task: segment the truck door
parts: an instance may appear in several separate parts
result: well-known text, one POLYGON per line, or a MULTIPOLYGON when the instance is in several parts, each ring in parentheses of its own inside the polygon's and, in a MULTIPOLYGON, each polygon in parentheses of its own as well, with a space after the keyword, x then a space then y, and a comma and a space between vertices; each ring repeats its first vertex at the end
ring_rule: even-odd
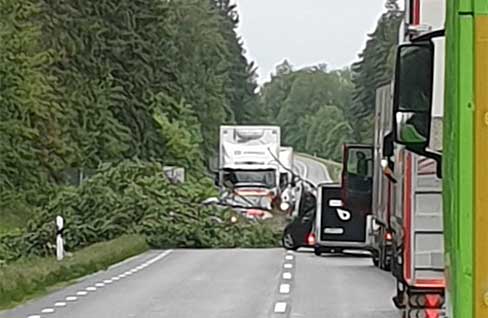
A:
POLYGON ((364 215, 371 215, 372 205, 373 168, 373 147, 368 145, 344 145, 344 151, 342 175, 342 199, 344 207, 355 213, 360 213, 364 215))

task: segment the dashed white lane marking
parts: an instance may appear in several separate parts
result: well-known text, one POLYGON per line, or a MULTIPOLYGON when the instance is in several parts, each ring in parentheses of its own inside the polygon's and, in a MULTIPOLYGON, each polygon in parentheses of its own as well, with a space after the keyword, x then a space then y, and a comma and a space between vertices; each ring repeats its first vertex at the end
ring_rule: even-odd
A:
MULTIPOLYGON (((92 292, 96 291, 98 286, 100 288, 105 286, 105 284, 109 284, 120 279, 138 272, 146 267, 170 254, 174 250, 166 250, 166 251, 138 266, 122 274, 103 281, 95 284, 95 286, 89 286, 83 290, 77 291, 76 295, 81 296, 86 296, 89 291, 92 292)), ((55 308, 45 308, 41 310, 41 314, 49 314, 55 312, 55 308)), ((59 301, 54 304, 54 307, 66 307, 68 303, 59 301)), ((72 302, 78 299, 76 296, 67 296, 64 300, 72 302)), ((29 318, 41 318, 41 316, 36 314, 26 317, 29 318)))
POLYGON ((41 313, 47 314, 48 313, 54 313, 55 309, 54 311, 54 308, 45 308, 41 310, 41 313))
POLYGON ((292 274, 289 272, 284 272, 282 276, 284 280, 285 279, 288 280, 292 278, 292 274))
POLYGON ((290 291, 290 284, 281 284, 280 287, 279 292, 282 294, 288 294, 290 291))
POLYGON ((294 258, 294 256, 292 255, 286 255, 285 258, 287 260, 293 260, 294 258))
POLYGON ((293 254, 293 251, 289 250, 288 249, 287 254, 293 254))
POLYGON ((283 267, 286 269, 290 269, 293 268, 293 265, 289 263, 285 263, 283 267))
POLYGON ((287 304, 284 302, 277 302, 276 304, 275 302, 274 311, 276 313, 285 313, 286 311, 287 304))

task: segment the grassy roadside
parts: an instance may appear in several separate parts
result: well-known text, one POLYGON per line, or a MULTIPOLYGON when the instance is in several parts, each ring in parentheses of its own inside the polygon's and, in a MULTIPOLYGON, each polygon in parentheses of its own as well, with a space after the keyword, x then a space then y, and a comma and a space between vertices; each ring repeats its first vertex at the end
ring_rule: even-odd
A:
POLYGON ((94 244, 75 253, 61 262, 56 261, 53 257, 47 258, 34 258, 17 261, 0 268, 0 310, 7 309, 15 306, 30 299, 41 296, 52 290, 53 286, 62 286, 77 278, 105 269, 111 265, 148 250, 148 246, 144 237, 136 235, 128 235, 106 242, 94 244))
POLYGON ((340 182, 340 177, 342 168, 342 164, 334 161, 325 159, 318 157, 313 156, 309 154, 303 153, 298 153, 298 155, 320 162, 326 166, 329 172, 330 176, 334 182, 340 182))

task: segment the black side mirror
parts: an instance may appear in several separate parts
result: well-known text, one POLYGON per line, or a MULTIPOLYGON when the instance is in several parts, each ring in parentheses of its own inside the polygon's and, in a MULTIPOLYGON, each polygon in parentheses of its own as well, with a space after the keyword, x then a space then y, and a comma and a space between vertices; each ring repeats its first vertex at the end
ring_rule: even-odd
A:
POLYGON ((432 102, 433 71, 434 61, 434 45, 430 40, 411 43, 399 46, 397 53, 397 62, 395 72, 395 85, 393 111, 394 116, 393 121, 393 131, 395 135, 395 141, 400 144, 404 145, 409 149, 416 152, 426 149, 429 143, 432 102))
POLYGON ((384 137, 383 144, 383 157, 392 157, 394 154, 394 134, 391 132, 384 137))
POLYGON ((393 129, 394 141, 399 144, 403 145, 409 150, 423 156, 434 159, 437 163, 437 175, 441 178, 441 165, 442 157, 440 153, 435 153, 428 150, 431 136, 431 128, 433 101, 433 90, 435 59, 435 48, 432 38, 444 36, 444 31, 436 31, 421 37, 408 44, 398 46, 395 73, 395 84, 393 104, 393 129))

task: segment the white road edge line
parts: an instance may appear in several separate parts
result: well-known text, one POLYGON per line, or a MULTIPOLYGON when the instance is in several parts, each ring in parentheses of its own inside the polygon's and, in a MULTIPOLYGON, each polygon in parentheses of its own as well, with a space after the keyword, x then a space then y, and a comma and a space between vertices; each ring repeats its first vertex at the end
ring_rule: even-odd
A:
MULTIPOLYGON (((111 279, 105 280, 101 284, 101 282, 95 284, 96 287, 92 286, 87 287, 83 290, 77 291, 76 295, 80 296, 84 296, 88 294, 88 290, 93 292, 97 290, 97 287, 103 287, 107 284, 120 280, 120 279, 133 274, 155 262, 165 257, 174 251, 171 249, 163 252, 157 256, 134 268, 120 275, 112 277, 111 279)), ((55 308, 45 308, 40 312, 46 314, 55 312, 55 308)), ((53 305, 56 307, 63 307, 67 305, 66 302, 57 302, 53 305)), ((68 296, 64 299, 67 301, 76 301, 78 298, 75 296, 68 296)), ((41 318, 41 315, 31 315, 26 318, 41 318)), ((123 262, 119 264, 119 266, 124 263, 123 262)), ((115 268, 118 266, 113 267, 111 268, 115 268)), ((131 258, 133 259, 137 257, 131 258)))
POLYGON ((45 308, 41 310, 41 313, 53 313, 55 312, 54 308, 45 308))
POLYGON ((287 303, 285 302, 276 302, 274 308, 274 312, 277 313, 285 313, 286 311, 287 303))

